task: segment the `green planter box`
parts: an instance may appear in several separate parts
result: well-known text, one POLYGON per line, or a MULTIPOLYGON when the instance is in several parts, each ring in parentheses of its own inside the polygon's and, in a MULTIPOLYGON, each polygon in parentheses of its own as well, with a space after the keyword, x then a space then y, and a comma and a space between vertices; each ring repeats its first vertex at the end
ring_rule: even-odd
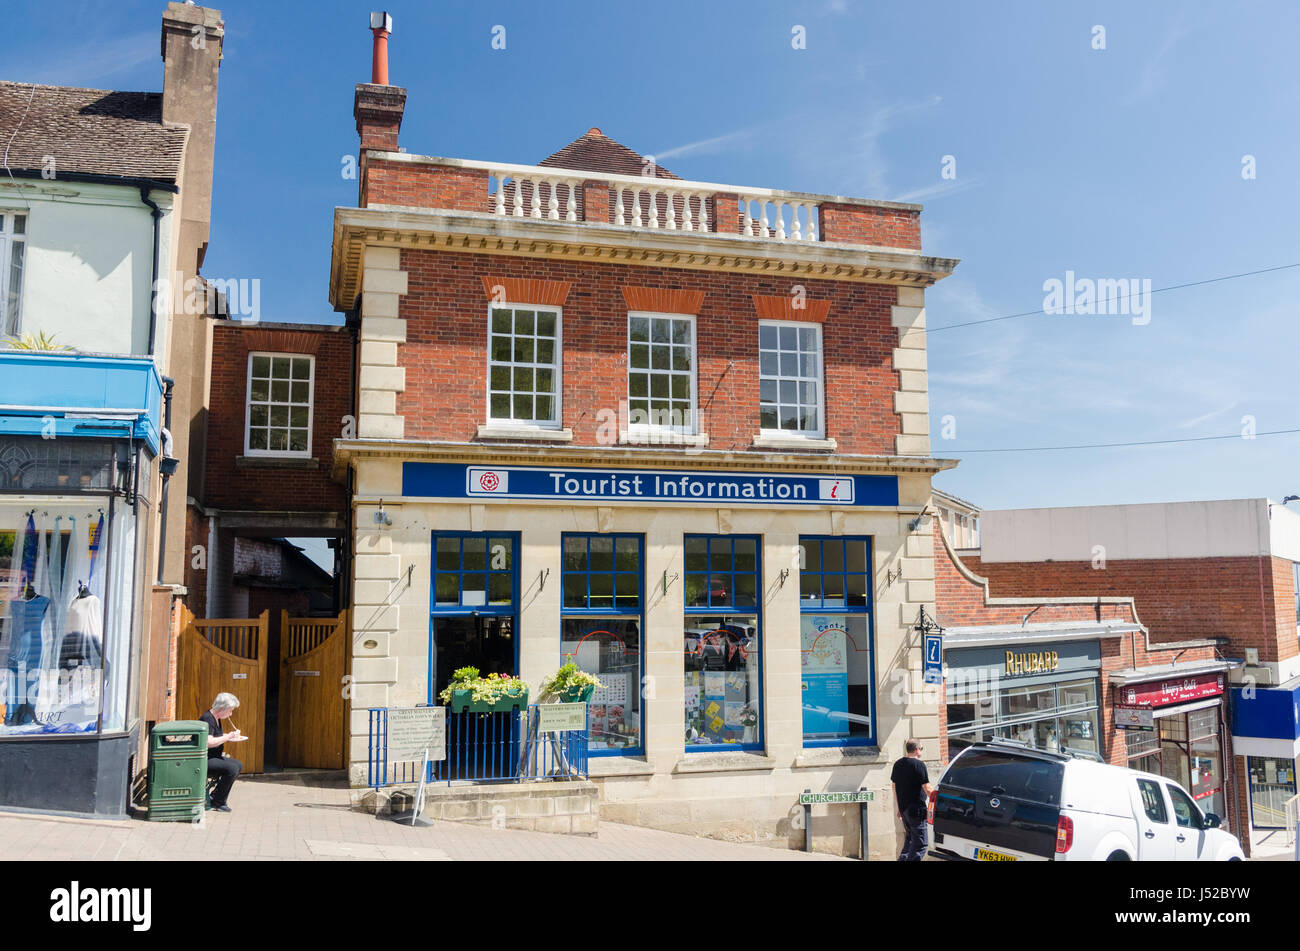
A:
POLYGON ((588 685, 573 687, 567 689, 561 693, 561 702, 571 703, 572 702, 590 702, 594 694, 595 686, 588 684, 588 685))
POLYGON ((453 690, 449 708, 450 712, 455 714, 467 712, 478 713, 492 713, 509 712, 515 709, 523 709, 527 707, 529 693, 528 688, 516 693, 504 695, 494 703, 476 702, 472 699, 472 691, 468 689, 462 690, 453 690))

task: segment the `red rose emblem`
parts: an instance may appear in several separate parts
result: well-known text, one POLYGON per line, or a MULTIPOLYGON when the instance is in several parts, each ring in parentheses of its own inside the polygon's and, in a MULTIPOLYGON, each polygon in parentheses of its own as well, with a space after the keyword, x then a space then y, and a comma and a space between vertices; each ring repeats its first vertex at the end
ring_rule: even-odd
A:
POLYGON ((498 476, 492 472, 485 472, 480 477, 480 487, 486 491, 495 491, 499 486, 500 482, 498 476))

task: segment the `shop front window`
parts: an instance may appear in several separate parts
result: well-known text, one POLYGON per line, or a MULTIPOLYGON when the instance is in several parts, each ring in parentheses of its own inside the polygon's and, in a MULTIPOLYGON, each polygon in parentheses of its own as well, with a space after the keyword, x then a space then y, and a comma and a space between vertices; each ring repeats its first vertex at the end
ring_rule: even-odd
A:
POLYGON ((760 572, 758 537, 694 535, 685 537, 684 581, 685 601, 684 647, 685 689, 685 741, 688 752, 722 748, 760 749, 762 745, 762 724, 760 646, 761 642, 757 595, 760 572))
POLYGON ((947 713, 950 756, 972 743, 999 738, 1021 742, 1032 748, 1053 752, 1069 751, 1095 759, 1100 758, 1097 694, 1097 681, 1093 677, 1072 681, 1015 686, 1000 686, 990 679, 976 676, 965 680, 959 670, 951 674, 947 694, 947 713))
POLYGON ((111 694, 103 705, 103 729, 122 729, 125 718, 127 663, 133 606, 134 518, 129 509, 119 509, 112 525, 104 510, 87 500, 42 499, 34 510, 31 501, 0 502, 0 668, 1 735, 88 733, 99 729, 104 693, 111 694), (110 615, 109 631, 105 631, 105 601, 119 606, 110 615), (104 685, 105 653, 114 677, 104 685), (109 535, 114 536, 110 560, 109 535))
POLYGON ((800 537, 801 704, 804 747, 870 745, 875 742, 872 687, 871 620, 867 580, 870 561, 870 539, 800 537))
POLYGON ((629 754, 639 752, 642 746, 641 661, 641 629, 643 618, 643 543, 642 536, 565 534, 562 539, 562 608, 561 637, 562 661, 576 663, 580 669, 597 677, 602 684, 594 692, 589 705, 590 751, 595 755, 629 754))
POLYGON ((1286 802, 1296 795, 1295 760, 1259 757, 1248 757, 1250 785, 1252 824, 1257 828, 1284 828, 1286 824, 1286 802))

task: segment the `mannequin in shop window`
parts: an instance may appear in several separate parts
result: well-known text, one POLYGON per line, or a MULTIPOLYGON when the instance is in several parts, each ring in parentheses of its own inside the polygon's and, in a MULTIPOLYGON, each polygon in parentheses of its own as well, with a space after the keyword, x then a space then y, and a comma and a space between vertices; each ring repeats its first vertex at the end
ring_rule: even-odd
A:
POLYGON ((1049 727, 1046 734, 1045 745, 1045 749, 1050 752, 1060 752, 1060 746, 1057 731, 1054 727, 1049 727))
POLYGON ((79 582, 78 593, 68 609, 65 630, 59 653, 59 665, 61 669, 74 670, 80 667, 99 668, 102 664, 102 605, 100 599, 92 593, 84 582, 79 582))
POLYGON ((6 665, 11 674, 16 695, 6 707, 5 726, 18 726, 36 722, 35 705, 39 682, 42 657, 42 628, 51 600, 37 593, 30 580, 26 578, 23 583, 23 598, 10 603, 10 614, 13 630, 6 665))

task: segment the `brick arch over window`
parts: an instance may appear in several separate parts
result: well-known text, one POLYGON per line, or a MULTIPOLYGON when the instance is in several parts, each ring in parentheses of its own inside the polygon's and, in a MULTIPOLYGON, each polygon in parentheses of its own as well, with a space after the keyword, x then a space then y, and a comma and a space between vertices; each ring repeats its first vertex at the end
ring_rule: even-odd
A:
POLYGON ((825 323, 829 312, 831 302, 827 300, 797 299, 792 296, 771 296, 751 294, 758 318, 766 320, 780 320, 825 323))
POLYGON ((701 290, 682 290, 663 288, 622 285, 620 289, 629 310, 690 315, 698 315, 703 303, 705 292, 701 290))
POLYGON ((236 346, 242 349, 245 355, 254 351, 263 351, 317 356, 322 344, 322 336, 318 333, 285 331, 281 330, 243 330, 236 346))
POLYGON ((514 303, 555 306, 562 306, 567 298, 572 282, 555 280, 494 277, 483 275, 481 278, 486 296, 492 301, 498 301, 500 296, 499 289, 503 289, 506 298, 500 303, 514 303))

